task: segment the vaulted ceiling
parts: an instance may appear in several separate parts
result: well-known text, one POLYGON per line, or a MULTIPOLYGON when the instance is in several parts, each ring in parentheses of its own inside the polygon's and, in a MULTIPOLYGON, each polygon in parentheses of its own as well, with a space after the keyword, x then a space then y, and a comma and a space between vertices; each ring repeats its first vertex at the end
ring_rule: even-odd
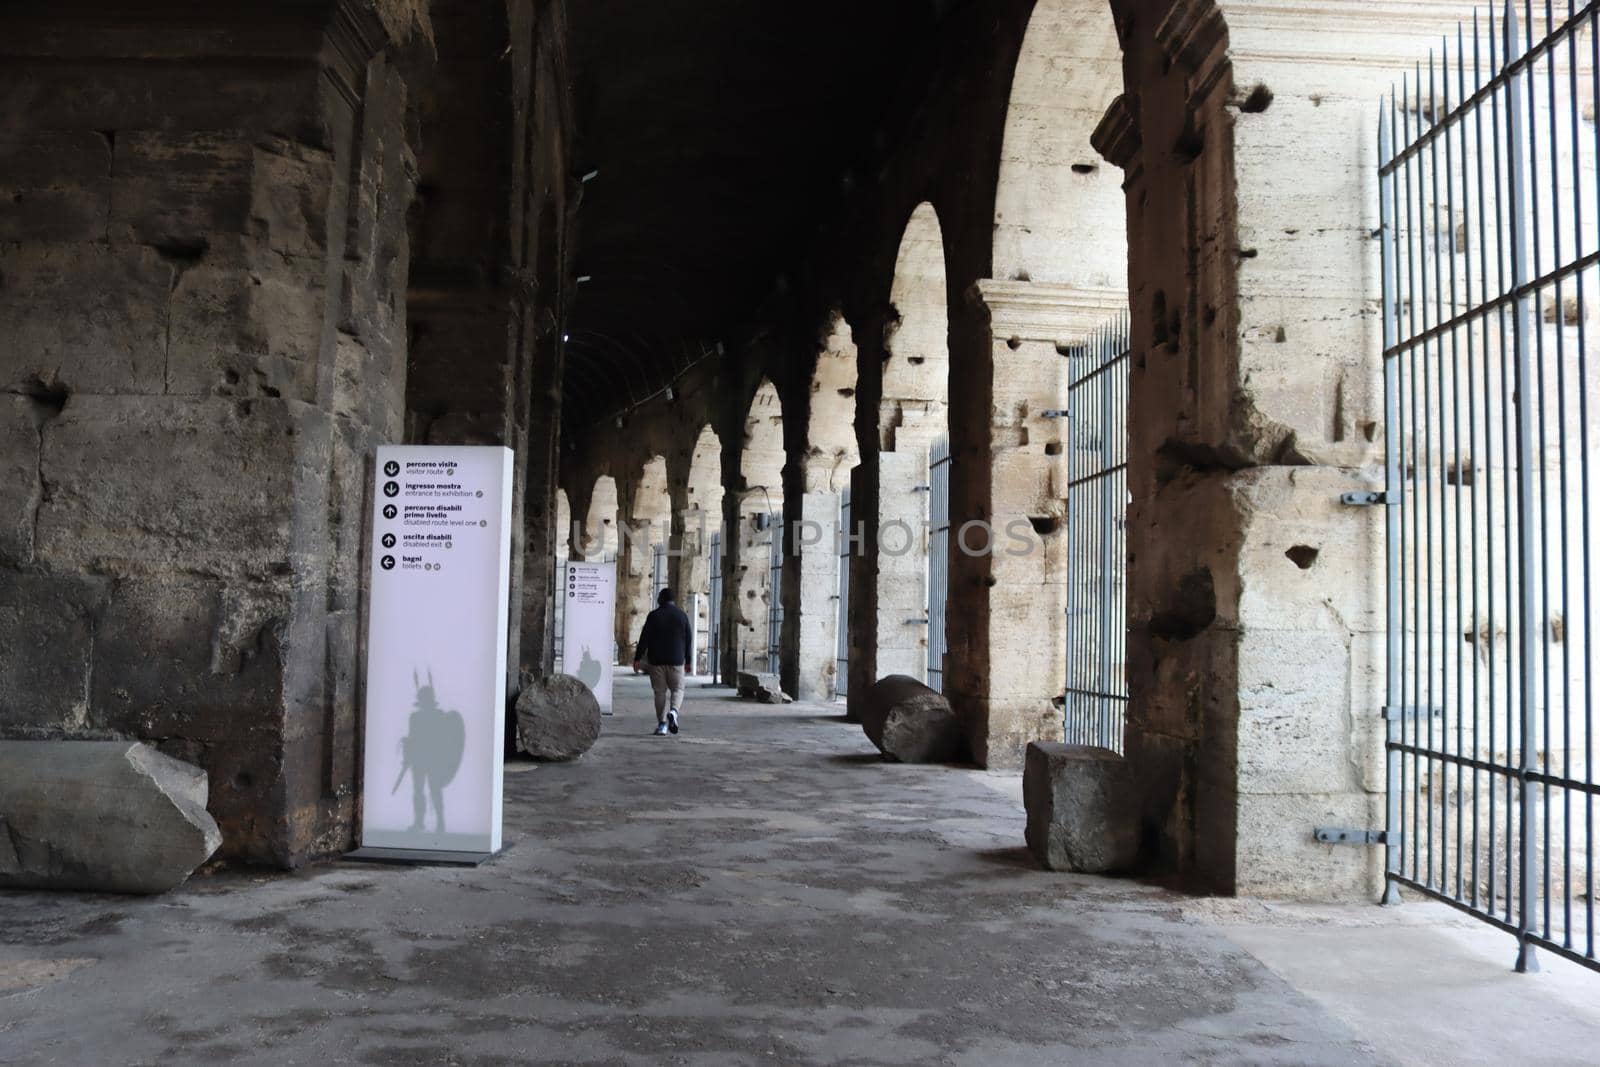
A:
POLYGON ((760 307, 785 285, 820 227, 857 182, 870 181, 871 158, 886 143, 885 116, 906 82, 906 57, 926 38, 951 0, 586 0, 570 7, 577 110, 576 168, 599 172, 584 185, 578 216, 575 273, 581 277, 571 319, 565 388, 567 425, 584 425, 645 399, 721 342, 733 347, 754 327, 760 307))

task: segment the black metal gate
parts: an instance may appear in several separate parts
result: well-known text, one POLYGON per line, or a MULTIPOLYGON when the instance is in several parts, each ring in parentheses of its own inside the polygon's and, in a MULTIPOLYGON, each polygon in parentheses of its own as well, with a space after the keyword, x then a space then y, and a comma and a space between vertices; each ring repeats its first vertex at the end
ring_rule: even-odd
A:
POLYGON ((1092 745, 1121 752, 1129 695, 1126 665, 1126 547, 1129 324, 1125 315, 1096 329, 1085 343, 1068 353, 1067 426, 1068 497, 1067 501, 1066 672, 1064 691, 1064 736, 1069 743, 1092 745))
POLYGON ((722 681, 721 621, 722 617, 723 561, 721 533, 711 534, 709 552, 709 591, 707 644, 709 673, 714 684, 722 681))
POLYGON ((767 672, 775 675, 780 672, 783 611, 781 594, 783 563, 786 533, 782 513, 774 513, 767 516, 767 530, 769 538, 769 568, 767 586, 768 609, 767 614, 768 621, 766 667, 767 672))
POLYGON ((934 442, 929 455, 929 532, 927 568, 927 597, 928 627, 926 668, 928 687, 941 692, 944 658, 947 651, 946 620, 949 581, 950 511, 950 467, 952 460, 948 435, 943 435, 934 442))
POLYGON ((1597 7, 1524 2, 1474 21, 1384 100, 1379 135, 1387 486, 1382 494, 1351 494, 1347 502, 1385 505, 1387 538, 1387 897, 1403 886, 1453 905, 1517 936, 1517 969, 1536 969, 1535 945, 1596 968, 1595 775, 1593 557, 1598 550, 1591 405, 1600 401, 1590 370, 1589 310, 1598 302, 1600 131, 1583 111, 1600 89, 1597 7))
POLYGON ((849 579, 850 559, 854 542, 852 538, 850 493, 848 488, 841 493, 840 502, 837 551, 838 555, 838 583, 836 625, 836 670, 834 682, 835 697, 847 695, 850 632, 849 627, 849 579))

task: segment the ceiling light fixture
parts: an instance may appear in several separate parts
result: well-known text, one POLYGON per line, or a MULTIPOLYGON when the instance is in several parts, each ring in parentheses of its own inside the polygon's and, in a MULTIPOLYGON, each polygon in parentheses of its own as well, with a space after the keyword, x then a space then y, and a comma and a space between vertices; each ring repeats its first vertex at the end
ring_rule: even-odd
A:
POLYGON ((599 173, 599 169, 592 169, 581 176, 580 183, 587 183, 597 177, 599 173))

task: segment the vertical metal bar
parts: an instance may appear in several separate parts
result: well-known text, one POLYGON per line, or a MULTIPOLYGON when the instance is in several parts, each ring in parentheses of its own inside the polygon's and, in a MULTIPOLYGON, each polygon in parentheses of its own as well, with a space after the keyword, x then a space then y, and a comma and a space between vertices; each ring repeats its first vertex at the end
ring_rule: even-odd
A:
MULTIPOLYGON (((1529 335, 1533 329, 1531 295, 1523 288, 1529 276, 1524 231, 1527 196, 1523 172, 1524 133, 1522 112, 1527 100, 1524 72, 1511 68, 1507 84, 1508 98, 1507 144, 1510 208, 1509 215, 1511 282, 1515 295, 1512 331, 1515 355, 1517 459, 1517 525, 1519 532, 1518 586, 1520 593, 1519 644, 1521 743, 1517 777, 1521 787, 1518 861, 1521 881, 1517 922, 1519 949, 1515 968, 1520 972, 1539 969, 1531 936, 1534 932, 1535 908, 1533 896, 1537 873, 1532 830, 1538 818, 1530 774, 1535 770, 1533 756, 1537 728, 1538 676, 1534 668, 1535 636, 1539 628, 1536 600, 1530 587, 1539 562, 1531 526, 1537 502, 1531 465, 1534 461, 1533 423, 1529 408, 1533 369, 1529 335)), ((1522 53, 1514 0, 1506 0, 1506 59, 1509 68, 1522 53)))
MULTIPOLYGON (((1411 585, 1409 601, 1411 637, 1408 674, 1411 680, 1411 707, 1422 709, 1422 640, 1421 597, 1423 592, 1421 507, 1410 507, 1411 585)), ((1414 203, 1412 177, 1417 167, 1414 155, 1405 164, 1407 317, 1409 336, 1416 337, 1421 331, 1422 312, 1419 305, 1424 296, 1417 283, 1417 273, 1420 203, 1414 203)), ((1411 801, 1411 825, 1405 839, 1410 879, 1421 882, 1421 761, 1417 751, 1419 722, 1412 716, 1402 716, 1402 736, 1412 744, 1407 794, 1411 801)), ((1418 345, 1411 345, 1407 354, 1408 445, 1413 456, 1407 472, 1419 498, 1421 494, 1419 472, 1425 460, 1417 455, 1416 435, 1418 422, 1417 395, 1418 345)), ((1401 114, 1405 127, 1405 141, 1411 144, 1411 115, 1421 104, 1413 101, 1409 80, 1402 78, 1404 101, 1401 114)), ((1415 201, 1421 201, 1421 187, 1418 173, 1415 201)), ((1421 121, 1418 113, 1419 134, 1421 121)))
MULTIPOLYGON (((1450 465, 1453 469, 1453 493, 1448 494, 1452 527, 1450 535, 1454 569, 1448 584, 1454 594, 1453 634, 1464 633, 1464 611, 1462 500, 1471 478, 1464 468, 1461 441, 1461 389, 1460 326, 1450 328, 1450 465)), ((1455 199, 1455 157, 1452 132, 1457 123, 1448 119, 1442 131, 1445 163, 1445 218, 1449 239, 1443 243, 1449 279, 1449 321, 1455 321, 1459 308, 1455 199)), ((1464 660, 1459 643, 1445 642, 1449 664, 1454 668, 1454 684, 1450 688, 1454 714, 1455 796, 1464 797, 1464 741, 1465 693, 1464 660)), ((1464 818, 1459 806, 1454 821, 1454 848, 1451 893, 1458 899, 1463 898, 1466 866, 1464 854, 1464 818)), ((1448 39, 1441 40, 1441 90, 1443 115, 1451 116, 1451 71, 1448 39)), ((1448 762, 1442 769, 1446 783, 1452 768, 1448 762)), ((1442 742, 1448 747, 1452 740, 1447 728, 1442 742)), ((1440 806, 1447 811, 1451 805, 1440 806)))
MULTIPOLYGON (((1100 507, 1100 598, 1098 626, 1099 633, 1097 692, 1104 694, 1111 691, 1111 615, 1113 595, 1114 508, 1112 468, 1114 464, 1113 443, 1115 424, 1111 354, 1110 331, 1104 330, 1101 337, 1100 354, 1096 369, 1100 377, 1098 388, 1101 408, 1099 489, 1100 507)), ((1103 695, 1101 719, 1110 716, 1103 695)))
MULTIPOLYGON (((1430 428, 1436 421, 1438 430, 1438 537, 1430 537, 1430 546, 1436 546, 1438 557, 1436 608, 1438 613, 1438 628, 1430 627, 1430 662, 1433 658, 1432 642, 1446 631, 1450 602, 1450 543, 1448 539, 1450 485, 1448 432, 1445 345, 1443 335, 1435 340, 1434 358, 1428 365, 1436 370, 1438 405, 1436 410, 1430 404, 1430 428)), ((1429 141, 1433 281, 1434 289, 1434 323, 1437 328, 1446 319, 1443 275, 1450 269, 1448 254, 1450 221, 1447 215, 1441 226, 1441 209, 1439 144, 1448 134, 1440 115, 1448 110, 1447 101, 1442 106, 1437 95, 1435 57, 1429 52, 1429 111, 1436 135, 1429 141)), ((1430 693, 1428 724, 1428 753, 1443 753, 1448 744, 1448 730, 1442 718, 1449 705, 1449 659, 1452 646, 1440 639, 1437 654, 1437 674, 1430 664, 1430 686, 1437 680, 1437 702, 1430 693), (1435 739, 1435 721, 1442 736, 1435 739), (1440 715, 1431 714, 1436 707, 1440 715)), ((1449 803, 1431 805, 1438 818, 1437 886, 1446 893, 1449 888, 1449 803)), ((1438 784, 1442 793, 1449 793, 1449 763, 1440 757, 1437 761, 1438 784)), ((1430 870, 1434 867, 1432 825, 1430 818, 1430 870)), ((1430 790, 1435 772, 1430 764, 1430 790)))
MULTIPOLYGON (((1586 784, 1593 786, 1595 779, 1593 679, 1596 667, 1592 635, 1597 617, 1592 600, 1594 577, 1591 555, 1592 543, 1589 462, 1590 457, 1587 370, 1587 317, 1585 305, 1585 273, 1578 274, 1578 384, 1580 441, 1581 489, 1584 643, 1584 732, 1586 784)), ((1585 954, 1592 960, 1596 958, 1595 902, 1600 892, 1595 879, 1595 791, 1591 788, 1585 792, 1585 887, 1586 937, 1585 954)), ((1588 29, 1591 46, 1591 100, 1600 103, 1600 11, 1591 12, 1588 29)), ((1592 122, 1593 148, 1591 159, 1597 195, 1600 204, 1600 115, 1592 122)), ((1574 135, 1574 196, 1580 212, 1578 227, 1581 241, 1582 166, 1576 131, 1574 135)), ((1578 96, 1576 85, 1577 59, 1572 57, 1574 109, 1576 113, 1578 96)), ((1584 254, 1580 244, 1575 253, 1580 260, 1584 254)), ((1600 245, 1600 227, 1595 235, 1600 245)))
POLYGON ((1076 743, 1074 725, 1077 679, 1075 648, 1079 571, 1077 548, 1078 527, 1081 519, 1078 513, 1077 473, 1078 423, 1075 401, 1076 370, 1073 357, 1068 354, 1068 383, 1065 400, 1064 446, 1067 457, 1067 517, 1065 635, 1066 675, 1063 699, 1063 727, 1065 738, 1069 743, 1076 743))
MULTIPOLYGON (((1400 654, 1402 623, 1400 619, 1400 501, 1404 488, 1400 473, 1399 356, 1390 353, 1398 340, 1398 301, 1394 244, 1398 241, 1395 217, 1395 175, 1391 169, 1394 153, 1391 92, 1389 111, 1380 108, 1378 153, 1380 176, 1380 242, 1384 299, 1383 304, 1386 506, 1386 708, 1396 708, 1402 704, 1400 654)), ((1400 718, 1391 714, 1386 717, 1386 876, 1400 870, 1400 780, 1400 718)), ((1382 903, 1398 904, 1400 900, 1397 884, 1387 876, 1382 903)))
MULTIPOLYGON (((1556 350, 1556 429, 1559 541, 1554 553, 1558 562, 1567 560, 1568 482, 1566 455, 1565 345, 1563 284, 1559 276, 1555 281, 1553 298, 1556 350)), ((1556 51, 1552 45, 1545 55, 1549 132, 1551 211, 1551 267, 1563 267, 1562 215, 1558 165, 1560 149, 1556 91, 1556 51)), ((1562 642, 1563 779, 1570 777, 1570 642, 1562 642)), ((1550 791, 1547 786, 1541 791, 1544 800, 1545 870, 1545 937, 1551 937, 1552 881, 1550 791)), ((1569 864, 1562 860, 1563 945, 1570 948, 1572 900, 1569 864)), ((1546 685, 1544 745, 1548 749, 1555 737, 1550 725, 1549 674, 1552 657, 1547 643, 1543 652, 1546 685)), ((1562 853, 1571 847, 1571 814, 1570 791, 1561 789, 1563 816, 1562 853)), ((1563 619, 1571 620, 1566 564, 1562 563, 1559 577, 1563 619)), ((1552 0, 1545 0, 1546 29, 1555 28, 1552 0)), ((1540 359, 1541 431, 1545 430, 1543 414, 1544 370, 1540 359)), ((1551 443, 1548 433, 1541 432, 1541 456, 1551 443)), ((1541 538, 1549 537, 1541 502, 1541 538)), ((1547 569, 1551 546, 1545 545, 1544 559, 1547 569)), ((1548 462, 1541 460, 1541 476, 1548 470, 1548 462)), ((1542 602, 1549 607, 1548 587, 1542 602)), ((1549 629, 1541 624, 1542 639, 1549 629)))
MULTIPOLYGON (((1468 436, 1467 457, 1472 473, 1467 486, 1469 509, 1468 524, 1470 540, 1470 625, 1475 636, 1480 632, 1478 506, 1478 473, 1482 458, 1478 444, 1476 358, 1473 322, 1467 323, 1466 390, 1468 409, 1468 436)), ((1462 275, 1465 303, 1468 308, 1474 308, 1471 210, 1471 158, 1481 155, 1481 144, 1469 145, 1464 115, 1458 133, 1461 152, 1462 225, 1462 275)), ((1471 767, 1471 815, 1469 892, 1464 896, 1474 908, 1478 906, 1480 841, 1479 769, 1474 761, 1471 767)), ((1480 673, 1480 656, 1467 652, 1471 659, 1470 709, 1471 715, 1470 748, 1465 754, 1476 760, 1482 756, 1479 743, 1480 673)), ((1470 99, 1466 79, 1467 54, 1464 44, 1462 24, 1457 25, 1457 98, 1464 103, 1470 99)), ((1458 764, 1458 792, 1465 797, 1460 768, 1458 764)), ((1470 648, 1476 650, 1479 646, 1475 641, 1470 648)))

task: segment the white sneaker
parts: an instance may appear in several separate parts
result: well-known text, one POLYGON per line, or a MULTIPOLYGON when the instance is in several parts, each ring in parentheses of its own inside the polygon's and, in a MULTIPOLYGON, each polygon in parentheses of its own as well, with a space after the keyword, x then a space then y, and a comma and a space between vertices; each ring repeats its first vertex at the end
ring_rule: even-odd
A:
POLYGON ((679 732, 679 725, 677 712, 668 710, 667 729, 674 735, 679 732))
POLYGON ((653 733, 655 736, 665 736, 668 732, 668 725, 665 723, 658 723, 653 733))

